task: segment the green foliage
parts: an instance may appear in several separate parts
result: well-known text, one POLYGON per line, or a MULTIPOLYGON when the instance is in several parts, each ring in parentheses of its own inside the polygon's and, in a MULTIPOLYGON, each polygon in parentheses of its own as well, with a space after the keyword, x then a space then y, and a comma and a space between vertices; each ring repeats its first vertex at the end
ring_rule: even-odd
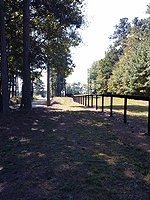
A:
POLYGON ((147 21, 147 25, 144 29, 137 33, 135 28, 133 28, 127 39, 126 46, 124 49, 124 53, 120 58, 118 63, 116 63, 113 73, 109 81, 109 91, 120 94, 135 94, 148 95, 150 94, 149 87, 149 80, 150 76, 149 65, 149 61, 150 57, 149 48, 150 43, 149 42, 150 37, 148 29, 149 25, 149 21, 147 21))
MULTIPOLYGON (((46 68, 46 64, 52 69, 54 69, 58 73, 65 78, 72 72, 75 66, 72 60, 71 56, 70 47, 75 47, 79 45, 82 40, 78 30, 84 23, 84 17, 82 12, 84 4, 84 0, 76 0, 62 1, 58 0, 38 1, 34 0, 30 2, 30 61, 32 81, 41 76, 39 72, 46 68)), ((23 1, 21 0, 16 1, 8 0, 9 1, 4 1, 5 5, 5 17, 7 45, 8 69, 9 75, 18 76, 21 78, 23 77, 23 1)), ((0 86, 1 84, 1 65, 0 67, 0 86)), ((1 92, 1 86, 0 89, 1 92)))
MULTIPOLYGON (((114 41, 114 45, 110 46, 104 58, 99 61, 94 62, 92 66, 89 70, 89 75, 88 82, 90 86, 90 93, 100 93, 110 92, 120 94, 148 95, 150 94, 150 88, 149 90, 150 82, 150 28, 150 18, 146 19, 139 20, 136 16, 132 22, 132 23, 128 22, 127 18, 120 19, 119 24, 115 26, 115 30, 113 34, 109 37, 114 41)), ((150 13, 150 6, 148 6, 147 13, 150 13)))
POLYGON ((45 87, 45 86, 43 82, 41 81, 43 80, 37 79, 34 83, 34 93, 37 95, 42 95, 40 96, 45 97, 45 92, 46 94, 45 87))
POLYGON ((115 66, 112 72, 112 75, 109 80, 108 85, 109 92, 120 94, 129 93, 128 88, 127 88, 130 81, 129 80, 129 76, 131 75, 130 68, 131 64, 132 66, 131 58, 135 48, 136 44, 138 43, 137 38, 137 34, 133 31, 130 32, 132 33, 128 35, 128 37, 125 48, 124 49, 123 55, 121 55, 118 62, 116 62, 115 66))
POLYGON ((88 84, 90 92, 95 93, 96 93, 96 81, 98 74, 99 61, 97 61, 93 63, 91 68, 89 69, 88 74, 88 84))
POLYGON ((126 43, 127 37, 131 29, 131 25, 128 21, 128 18, 124 18, 120 19, 119 25, 116 25, 115 28, 116 29, 113 34, 114 35, 110 35, 112 36, 109 38, 114 40, 114 46, 117 47, 123 48, 124 47, 126 43))
POLYGON ((71 83, 73 84, 67 83, 66 86, 66 93, 69 94, 74 94, 74 95, 78 94, 82 94, 87 92, 87 85, 85 84, 82 85, 81 82, 77 82, 79 83, 71 83))
POLYGON ((50 92, 51 96, 61 96, 61 93, 63 93, 64 95, 65 91, 66 83, 65 76, 60 74, 53 68, 51 68, 50 71, 50 92))
POLYGON ((105 56, 105 58, 95 62, 93 64, 89 71, 89 78, 88 82, 89 82, 90 91, 95 94, 101 94, 107 92, 108 88, 108 78, 109 80, 111 73, 112 75, 112 69, 115 63, 119 60, 120 50, 121 49, 117 50, 115 47, 111 46, 110 46, 108 51, 105 56))

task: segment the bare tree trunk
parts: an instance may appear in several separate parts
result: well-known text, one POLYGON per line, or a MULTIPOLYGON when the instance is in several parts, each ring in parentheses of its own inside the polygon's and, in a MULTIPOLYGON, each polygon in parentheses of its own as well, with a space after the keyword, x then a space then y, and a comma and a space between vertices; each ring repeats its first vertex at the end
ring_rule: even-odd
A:
POLYGON ((8 82, 8 75, 7 62, 6 45, 5 27, 4 14, 4 1, 2 0, 0 0, 0 27, 1 43, 1 65, 2 81, 2 107, 3 113, 9 113, 9 99, 8 82))
POLYGON ((18 78, 18 74, 15 78, 15 96, 18 97, 19 97, 19 87, 18 78))
POLYGON ((12 89, 12 97, 14 97, 14 92, 15 94, 14 89, 15 86, 14 81, 14 75, 12 75, 11 77, 11 81, 12 87, 11 85, 12 89))
POLYGON ((50 68, 47 64, 47 106, 50 106, 50 68))
POLYGON ((61 83, 60 78, 60 74, 57 74, 57 96, 60 97, 61 97, 61 91, 60 86, 61 88, 60 83, 61 85, 60 81, 61 83))
POLYGON ((26 110, 30 110, 31 108, 31 81, 30 64, 29 58, 30 56, 30 34, 29 36, 30 31, 29 26, 30 22, 30 18, 29 7, 30 0, 24 0, 23 3, 24 3, 23 14, 23 77, 24 89, 23 91, 24 95, 23 101, 24 107, 26 110))

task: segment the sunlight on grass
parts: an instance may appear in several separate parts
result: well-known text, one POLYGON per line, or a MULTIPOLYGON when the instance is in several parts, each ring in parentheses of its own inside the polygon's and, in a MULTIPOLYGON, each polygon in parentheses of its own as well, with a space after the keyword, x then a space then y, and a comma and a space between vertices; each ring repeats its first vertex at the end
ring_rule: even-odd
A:
POLYGON ((0 166, 0 171, 4 168, 0 166))
MULTIPOLYGON (((127 101, 127 114, 133 116, 137 116, 146 118, 147 116, 148 118, 148 101, 135 100, 129 99, 127 101)), ((122 98, 113 98, 113 111, 123 114, 124 112, 124 99, 122 98)), ((104 109, 108 110, 109 112, 110 108, 110 101, 111 103, 110 97, 104 97, 104 109)), ((101 109, 102 103, 102 97, 98 97, 98 108, 101 109)), ((93 101, 93 106, 96 107, 96 99, 94 96, 93 101)), ((91 97, 89 103, 91 106, 91 97)))
POLYGON ((79 105, 74 102, 72 98, 64 97, 58 97, 57 96, 56 101, 58 101, 56 105, 55 103, 55 108, 58 109, 56 108, 62 109, 67 111, 68 109, 68 111, 72 110, 76 111, 74 110, 79 110, 77 111, 85 109, 84 108, 84 106, 79 105))

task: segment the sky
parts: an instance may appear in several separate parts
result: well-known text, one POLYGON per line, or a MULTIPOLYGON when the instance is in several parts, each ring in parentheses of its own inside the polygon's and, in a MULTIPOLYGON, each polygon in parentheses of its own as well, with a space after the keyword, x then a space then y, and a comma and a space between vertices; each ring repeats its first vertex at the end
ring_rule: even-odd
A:
POLYGON ((91 67, 93 62, 101 59, 105 57, 105 53, 112 42, 109 40, 109 36, 113 34, 115 30, 114 26, 119 24, 120 19, 125 17, 129 19, 130 23, 135 17, 139 17, 139 19, 143 19, 149 17, 149 15, 145 13, 147 9, 147 6, 150 2, 150 0, 93 0, 86 0, 86 5, 85 9, 86 11, 87 19, 89 23, 88 27, 80 31, 83 40, 83 44, 81 44, 76 48, 71 50, 72 55, 72 59, 76 66, 73 73, 67 79, 67 83, 80 82, 83 84, 87 83, 87 70, 91 67))

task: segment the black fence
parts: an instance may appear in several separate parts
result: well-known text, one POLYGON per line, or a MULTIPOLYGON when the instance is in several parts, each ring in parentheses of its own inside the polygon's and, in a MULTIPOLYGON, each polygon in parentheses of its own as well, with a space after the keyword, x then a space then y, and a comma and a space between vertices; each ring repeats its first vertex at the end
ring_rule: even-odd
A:
POLYGON ((111 101, 110 99, 110 116, 112 116, 113 106, 113 98, 117 97, 118 98, 123 98, 124 100, 124 123, 127 123, 127 101, 128 99, 139 100, 148 101, 149 105, 148 103, 148 134, 150 137, 150 97, 146 96, 138 96, 124 95, 108 94, 104 94, 100 95, 83 95, 75 96, 73 97, 74 101, 79 103, 85 106, 90 107, 94 107, 93 104, 93 99, 96 98, 96 106, 95 104, 96 110, 97 110, 99 106, 102 106, 101 107, 102 113, 104 110, 104 97, 110 97, 111 101), (101 105, 99 105, 98 104, 98 97, 102 97, 102 100, 101 105))

